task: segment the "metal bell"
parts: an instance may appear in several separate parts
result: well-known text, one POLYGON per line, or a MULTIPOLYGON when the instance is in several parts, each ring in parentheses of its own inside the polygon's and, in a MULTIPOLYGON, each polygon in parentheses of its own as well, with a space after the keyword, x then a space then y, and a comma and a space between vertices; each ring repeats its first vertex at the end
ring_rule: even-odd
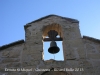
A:
POLYGON ((57 45, 55 41, 52 41, 50 44, 50 48, 48 50, 49 53, 53 54, 58 53, 60 49, 59 50, 59 46, 58 48, 57 45))

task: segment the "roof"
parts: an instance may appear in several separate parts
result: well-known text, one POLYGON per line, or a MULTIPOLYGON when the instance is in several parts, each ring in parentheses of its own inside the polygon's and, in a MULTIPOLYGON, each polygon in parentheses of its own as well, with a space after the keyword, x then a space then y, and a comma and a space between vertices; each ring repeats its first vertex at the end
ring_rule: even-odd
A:
POLYGON ((13 42, 9 44, 4 45, 0 47, 0 51, 7 48, 20 44, 24 43, 24 40, 20 40, 13 42))
POLYGON ((100 43, 100 40, 92 37, 87 36, 83 36, 83 39, 89 40, 97 43, 100 43))
POLYGON ((69 17, 64 17, 52 14, 50 15, 48 15, 38 19, 29 23, 24 26, 25 29, 30 26, 30 24, 37 22, 50 17, 54 16, 59 17, 66 20, 71 22, 74 23, 78 23, 80 22, 76 19, 68 18, 69 17))

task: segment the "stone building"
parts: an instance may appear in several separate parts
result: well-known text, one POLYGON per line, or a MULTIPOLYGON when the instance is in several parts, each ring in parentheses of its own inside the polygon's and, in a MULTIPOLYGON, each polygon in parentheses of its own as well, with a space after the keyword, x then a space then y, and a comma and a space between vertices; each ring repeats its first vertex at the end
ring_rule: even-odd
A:
POLYGON ((45 17, 44 17, 29 23, 24 26, 25 32, 25 42, 24 40, 20 40, 0 47, 0 75, 99 75, 100 73, 100 40, 91 37, 85 36, 81 36, 79 28, 79 21, 75 19, 68 18, 55 15, 49 15, 45 17), (48 37, 48 32, 51 30, 55 30, 58 34, 63 40, 62 41, 64 61, 57 61, 52 59, 45 61, 44 62, 43 53, 43 41, 47 35, 48 37))

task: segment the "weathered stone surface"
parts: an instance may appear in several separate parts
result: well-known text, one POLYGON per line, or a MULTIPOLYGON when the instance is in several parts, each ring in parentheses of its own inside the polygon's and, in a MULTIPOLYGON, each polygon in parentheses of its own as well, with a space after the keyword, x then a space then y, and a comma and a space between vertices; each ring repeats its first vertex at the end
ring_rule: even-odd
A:
POLYGON ((20 59, 8 58, 3 58, 2 61, 2 63, 6 63, 13 62, 19 62, 20 60, 20 59))
POLYGON ((5 70, 6 64, 0 64, 0 72, 5 72, 5 70))
POLYGON ((14 58, 18 58, 19 57, 21 52, 23 49, 23 44, 13 47, 7 49, 9 50, 6 49, 2 51, 1 57, 14 58))
POLYGON ((40 63, 39 62, 39 61, 34 60, 36 61, 32 60, 30 61, 23 62, 23 64, 22 64, 24 67, 29 66, 35 66, 40 63))
POLYGON ((27 71, 26 73, 21 73, 18 75, 28 75, 27 71))
POLYGON ((9 51, 4 51, 3 53, 2 51, 2 56, 9 57, 9 51))
POLYGON ((6 75, 19 75, 19 73, 15 72, 11 72, 6 75))
POLYGON ((21 67, 21 63, 10 63, 6 65, 7 68, 11 67, 20 68, 21 67))
MULTIPOLYGON (((75 68, 80 67, 79 62, 79 61, 72 60, 68 60, 67 62, 66 60, 66 65, 70 65, 70 68, 75 68)), ((68 68, 67 66, 66 68, 68 68)))
MULTIPOLYGON (((5 72, 4 69, 7 68, 24 68, 43 69, 50 69, 50 70, 54 68, 60 69, 67 68, 81 68, 84 70, 82 71, 67 71, 68 74, 66 75, 99 75, 100 73, 100 42, 96 42, 90 39, 91 40, 86 39, 86 38, 82 38, 80 32, 79 27, 79 23, 78 21, 73 19, 56 16, 52 15, 54 16, 48 16, 50 17, 43 18, 34 22, 32 22, 26 25, 25 28, 25 41, 24 43, 12 46, 9 47, 1 51, 0 52, 0 75, 4 75, 2 74, 9 75, 46 75, 52 75, 50 74, 59 75, 60 73, 63 75, 65 74, 61 72, 50 72, 46 73, 42 71, 24 72, 5 72), (43 58, 43 37, 44 39, 47 35, 48 37, 48 31, 50 30, 54 30, 58 32, 59 36, 63 38, 62 44, 63 44, 64 61, 50 60, 44 61, 43 58), (46 74, 43 74, 44 73, 46 74)), ((86 37, 88 38, 90 37, 86 37)), ((98 41, 100 41, 99 39, 98 41)))
POLYGON ((87 56, 88 58, 93 59, 100 59, 100 53, 94 53, 96 54, 92 53, 90 55, 90 52, 87 56))

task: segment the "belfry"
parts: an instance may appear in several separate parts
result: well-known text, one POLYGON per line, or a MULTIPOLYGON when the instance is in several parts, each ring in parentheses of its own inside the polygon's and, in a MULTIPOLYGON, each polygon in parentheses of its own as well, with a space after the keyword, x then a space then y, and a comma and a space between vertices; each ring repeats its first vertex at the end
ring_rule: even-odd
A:
POLYGON ((99 75, 100 73, 100 40, 91 37, 85 36, 81 36, 80 30, 79 27, 79 21, 75 19, 64 17, 63 17, 56 15, 49 15, 36 20, 29 23, 24 26, 25 32, 25 40, 19 40, 17 41, 6 45, 0 46, 0 75, 99 75), (46 41, 51 41, 49 49, 48 47, 48 52, 52 54, 55 54, 59 52, 60 50, 59 45, 58 47, 56 41, 62 41, 63 51, 64 61, 57 61, 53 59, 44 61, 44 56, 43 58, 44 53, 43 46, 43 42, 45 42, 46 41), (24 71, 9 72, 4 70, 5 68, 9 68, 18 69, 23 68, 29 70, 27 69, 31 69, 31 71, 24 72, 24 71), (54 71, 54 69, 59 70, 63 69, 61 70, 63 71, 54 71), (67 71, 67 69, 72 69, 72 72, 71 70, 67 71), (46 38, 47 35, 50 38, 46 38), (58 35, 61 37, 56 37, 58 35), (65 71, 63 70, 64 68, 65 70, 65 71))

